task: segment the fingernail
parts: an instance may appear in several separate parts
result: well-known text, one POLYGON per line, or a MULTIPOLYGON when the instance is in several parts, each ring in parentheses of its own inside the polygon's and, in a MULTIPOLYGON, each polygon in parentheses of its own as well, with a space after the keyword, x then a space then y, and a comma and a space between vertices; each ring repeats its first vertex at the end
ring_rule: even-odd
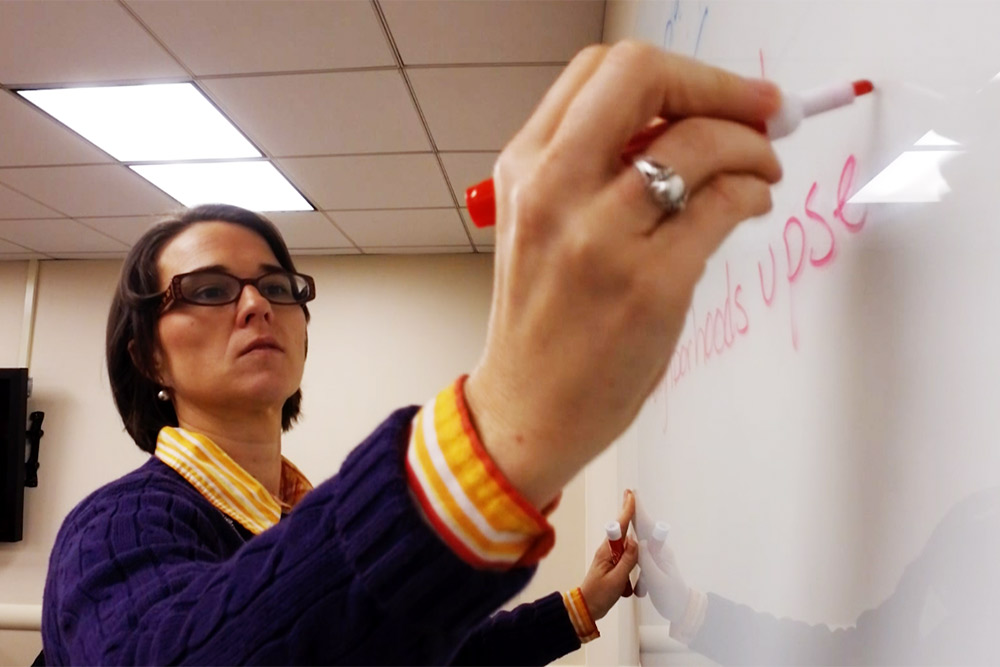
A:
POLYGON ((762 79, 748 79, 753 90, 760 100, 764 102, 767 107, 776 109, 780 105, 781 97, 781 92, 777 85, 768 80, 762 79))

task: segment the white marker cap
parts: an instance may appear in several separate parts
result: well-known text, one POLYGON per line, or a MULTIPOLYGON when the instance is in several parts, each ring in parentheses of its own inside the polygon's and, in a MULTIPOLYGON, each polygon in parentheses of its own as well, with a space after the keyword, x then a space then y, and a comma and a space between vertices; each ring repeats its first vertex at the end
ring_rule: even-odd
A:
POLYGON ((616 521, 612 521, 607 524, 605 528, 608 540, 616 541, 622 539, 622 533, 620 524, 616 521))
POLYGON ((652 540, 658 542, 665 542, 670 530, 670 524, 663 521, 657 521, 652 532, 652 540))

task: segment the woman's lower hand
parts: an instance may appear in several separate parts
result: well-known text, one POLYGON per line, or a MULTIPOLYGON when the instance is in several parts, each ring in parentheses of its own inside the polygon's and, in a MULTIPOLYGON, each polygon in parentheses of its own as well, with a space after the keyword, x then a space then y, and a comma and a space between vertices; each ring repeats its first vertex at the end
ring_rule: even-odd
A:
MULTIPOLYGON (((625 549, 620 558, 616 561, 613 556, 608 541, 603 541, 595 553, 591 564, 580 587, 585 602, 593 620, 596 621, 604 617, 622 596, 630 574, 638 562, 638 544, 632 538, 626 538, 625 549)), ((626 490, 622 509, 617 519, 621 527, 623 536, 627 534, 635 509, 634 494, 626 490)))
POLYGON ((494 168, 497 214, 494 292, 485 352, 465 385, 468 403, 484 444, 507 477, 535 507, 542 507, 588 462, 624 431, 663 375, 684 322, 694 288, 710 255, 738 222, 770 210, 770 186, 781 177, 780 167, 768 140, 743 123, 762 120, 776 111, 781 99, 773 85, 750 80, 647 45, 627 42, 588 48, 574 58, 525 125, 502 152, 494 168), (621 154, 630 137, 656 117, 678 119, 644 151, 654 160, 675 170, 684 180, 689 197, 686 208, 665 218, 637 170, 622 163, 621 154))

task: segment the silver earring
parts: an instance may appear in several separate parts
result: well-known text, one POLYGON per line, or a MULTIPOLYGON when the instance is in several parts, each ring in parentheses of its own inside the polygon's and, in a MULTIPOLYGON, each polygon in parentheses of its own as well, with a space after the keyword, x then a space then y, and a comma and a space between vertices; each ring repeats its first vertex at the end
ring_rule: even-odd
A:
POLYGON ((157 394, 157 398, 161 401, 167 402, 171 399, 170 392, 166 389, 161 389, 157 394))

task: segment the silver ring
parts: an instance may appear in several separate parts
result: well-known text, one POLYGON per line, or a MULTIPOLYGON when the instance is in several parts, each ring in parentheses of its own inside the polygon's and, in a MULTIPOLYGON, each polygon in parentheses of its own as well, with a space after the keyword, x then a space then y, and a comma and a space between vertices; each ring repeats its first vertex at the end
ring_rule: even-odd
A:
POLYGON ((656 203, 663 211, 665 215, 671 215, 682 211, 686 204, 688 195, 685 184, 681 176, 669 167, 664 166, 647 156, 641 156, 633 161, 633 165, 644 179, 647 191, 656 203))

